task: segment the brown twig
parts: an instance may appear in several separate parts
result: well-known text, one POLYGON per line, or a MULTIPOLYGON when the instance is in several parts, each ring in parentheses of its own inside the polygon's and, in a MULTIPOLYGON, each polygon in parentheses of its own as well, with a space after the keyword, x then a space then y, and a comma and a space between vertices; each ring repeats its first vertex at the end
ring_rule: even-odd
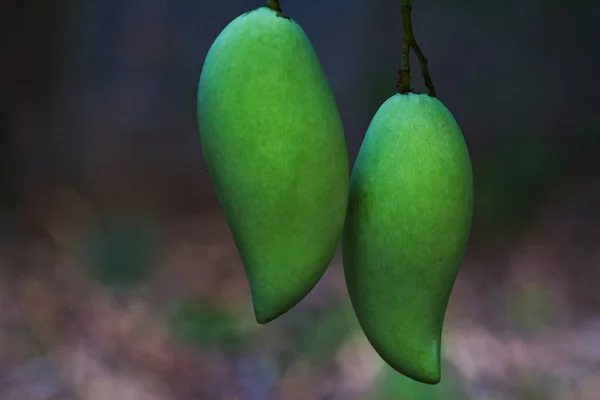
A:
POLYGON ((413 91, 410 86, 410 48, 412 47, 416 55, 421 67, 422 75, 431 97, 436 97, 436 90, 428 71, 427 65, 428 61, 421 50, 416 41, 412 28, 411 12, 412 8, 410 0, 403 0, 402 8, 401 8, 403 24, 404 36, 402 48, 402 68, 398 71, 399 76, 398 87, 400 93, 407 93, 413 91))

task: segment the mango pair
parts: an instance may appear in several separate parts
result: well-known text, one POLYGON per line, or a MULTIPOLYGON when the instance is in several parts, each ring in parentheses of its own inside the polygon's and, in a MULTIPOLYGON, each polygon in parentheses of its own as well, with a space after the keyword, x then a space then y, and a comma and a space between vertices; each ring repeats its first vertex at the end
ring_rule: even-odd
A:
POLYGON ((348 161, 343 129, 336 103, 317 56, 302 28, 278 9, 262 7, 237 17, 222 31, 207 54, 199 81, 197 111, 204 159, 249 279, 256 320, 266 324, 292 308, 312 290, 327 268, 342 236, 344 268, 349 294, 362 329, 380 356, 398 371, 421 382, 436 383, 440 378, 440 351, 441 333, 446 307, 469 234, 473 199, 471 166, 464 139, 451 113, 436 99, 419 94, 395 95, 384 103, 374 117, 363 143, 349 182, 348 161))

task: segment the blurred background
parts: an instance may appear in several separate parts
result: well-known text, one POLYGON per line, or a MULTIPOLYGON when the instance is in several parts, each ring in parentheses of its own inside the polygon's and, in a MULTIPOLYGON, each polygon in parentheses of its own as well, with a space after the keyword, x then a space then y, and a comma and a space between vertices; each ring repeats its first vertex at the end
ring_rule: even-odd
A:
MULTIPOLYGON (((473 159, 476 195, 475 218, 467 254, 448 309, 443 342, 443 379, 437 387, 414 383, 386 367, 368 344, 349 305, 339 254, 320 283, 299 306, 265 327, 255 323, 245 274, 203 164, 195 116, 197 81, 208 48, 226 24, 238 15, 262 5, 261 1, 123 0, 5 0, 0 13, 0 396, 4 400, 70 399, 405 400, 600 399, 600 80, 597 76, 600 2, 589 0, 413 1, 414 32, 430 63, 430 71, 440 97, 461 125, 473 159)), ((303 26, 319 55, 338 102, 353 163, 368 125, 378 107, 395 92, 396 72, 401 65, 401 0, 282 0, 283 9, 303 26)), ((417 64, 413 59, 414 87, 424 90, 417 64)))

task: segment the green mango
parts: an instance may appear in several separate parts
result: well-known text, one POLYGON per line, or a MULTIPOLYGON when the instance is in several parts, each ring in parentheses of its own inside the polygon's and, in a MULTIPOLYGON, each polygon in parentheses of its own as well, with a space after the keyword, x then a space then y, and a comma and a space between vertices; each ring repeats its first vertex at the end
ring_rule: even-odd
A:
POLYGON ((330 86, 316 54, 303 30, 294 20, 273 9, 262 7, 237 17, 219 35, 208 52, 199 81, 197 105, 198 123, 203 153, 207 168, 242 260, 250 286, 255 316, 258 323, 268 323, 292 308, 309 293, 320 279, 332 259, 342 232, 346 209, 349 180, 348 158, 341 118, 330 86))
POLYGON ((448 302, 463 256, 470 232, 473 204, 473 178, 468 150, 459 127, 449 110, 438 100, 426 94, 395 94, 381 106, 372 120, 360 149, 351 177, 347 217, 342 239, 344 273, 351 301, 359 322, 366 336, 379 355, 393 368, 414 380, 434 384, 440 381, 440 354, 442 327, 448 302))

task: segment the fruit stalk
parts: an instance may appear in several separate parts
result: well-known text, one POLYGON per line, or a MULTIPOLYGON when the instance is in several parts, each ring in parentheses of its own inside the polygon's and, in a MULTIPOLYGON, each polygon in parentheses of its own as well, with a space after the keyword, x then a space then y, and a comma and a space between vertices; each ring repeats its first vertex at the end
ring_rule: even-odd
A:
POLYGON ((428 61, 419 46, 414 36, 412 28, 411 11, 412 11, 411 0, 404 0, 401 9, 403 25, 404 35, 402 50, 402 67, 399 72, 399 77, 398 88, 401 95, 412 91, 410 84, 410 65, 409 56, 410 48, 412 47, 420 64, 422 75, 431 97, 436 97, 436 90, 428 71, 427 65, 428 61))
POLYGON ((282 10, 280 6, 280 1, 278 0, 268 0, 266 6, 267 7, 279 12, 283 11, 282 10))

